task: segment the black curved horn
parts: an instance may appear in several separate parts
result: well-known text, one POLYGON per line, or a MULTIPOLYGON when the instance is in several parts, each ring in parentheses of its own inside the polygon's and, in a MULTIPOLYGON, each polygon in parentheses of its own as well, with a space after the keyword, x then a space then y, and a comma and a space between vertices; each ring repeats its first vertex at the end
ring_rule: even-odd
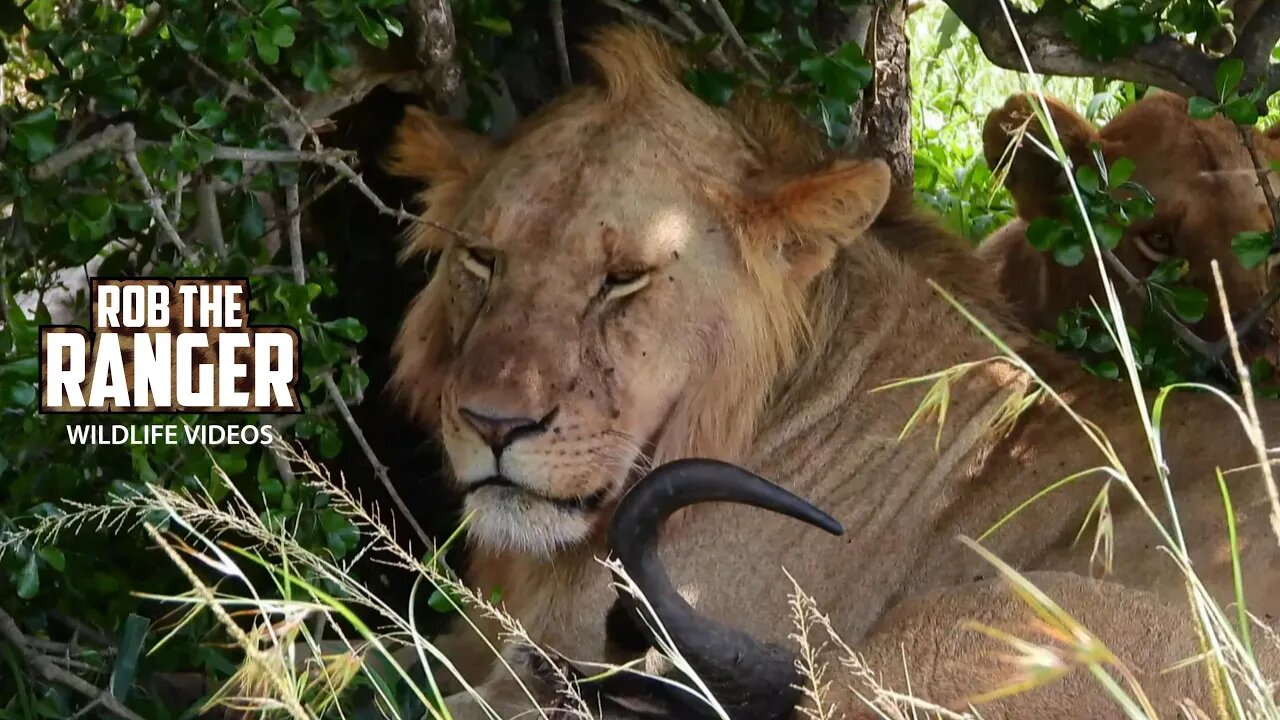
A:
MULTIPOLYGON (((760 642, 743 632, 698 614, 676 591, 658 557, 656 539, 665 520, 680 508, 703 502, 727 502, 750 505, 793 517, 837 536, 844 533, 840 523, 814 506, 761 477, 729 463, 702 459, 686 459, 663 464, 638 482, 620 502, 609 527, 610 548, 647 599, 672 641, 733 720, 772 720, 789 716, 798 702, 800 679, 796 673, 794 653, 782 646, 760 642)), ((641 611, 626 593, 619 596, 638 628, 649 628, 641 611)), ((709 709, 689 696, 687 708, 700 714, 710 714, 709 709)))

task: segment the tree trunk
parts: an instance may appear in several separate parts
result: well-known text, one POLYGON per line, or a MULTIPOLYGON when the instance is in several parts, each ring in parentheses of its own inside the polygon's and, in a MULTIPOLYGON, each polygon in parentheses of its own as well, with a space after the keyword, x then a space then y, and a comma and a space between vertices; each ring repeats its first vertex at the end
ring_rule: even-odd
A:
POLYGON ((885 159, 890 165, 896 187, 910 189, 913 184, 913 155, 911 141, 911 115, 908 41, 905 32, 907 0, 870 0, 847 11, 829 0, 820 4, 813 17, 812 33, 823 48, 833 49, 846 42, 856 43, 875 68, 872 84, 864 90, 862 99, 853 109, 853 125, 850 129, 850 144, 865 154, 885 159))
POLYGON ((875 8, 863 52, 875 67, 873 83, 865 89, 861 107, 862 148, 869 154, 882 158, 889 163, 895 186, 909 190, 913 185, 913 153, 911 137, 911 102, 909 68, 909 44, 905 31, 907 0, 872 0, 875 8))

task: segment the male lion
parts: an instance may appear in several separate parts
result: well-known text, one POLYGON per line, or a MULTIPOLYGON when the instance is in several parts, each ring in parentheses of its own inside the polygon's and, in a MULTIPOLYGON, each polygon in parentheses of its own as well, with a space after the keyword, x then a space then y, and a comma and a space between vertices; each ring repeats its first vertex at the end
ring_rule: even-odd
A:
MULTIPOLYGON (((608 571, 596 562, 613 506, 645 467, 677 458, 710 457, 743 466, 827 510, 848 530, 832 538, 747 508, 717 504, 690 508, 666 527, 661 552, 675 588, 703 613, 767 641, 790 643, 785 567, 854 646, 886 611, 905 598, 993 573, 955 537, 976 537, 1055 480, 1106 464, 1101 451, 1073 418, 1047 401, 1031 402, 1014 422, 1008 411, 1031 393, 1034 379, 993 357, 992 344, 925 280, 933 278, 1039 369, 1077 412, 1108 437, 1139 491, 1164 522, 1169 515, 1132 396, 1042 349, 1007 317, 988 271, 960 241, 890 198, 889 170, 881 160, 822 162, 797 118, 784 108, 748 100, 733 112, 707 106, 683 88, 678 54, 644 31, 612 28, 586 49, 601 76, 532 116, 502 145, 492 145, 419 110, 410 112, 398 131, 391 166, 428 181, 426 221, 413 234, 411 251, 443 253, 436 274, 409 309, 397 342, 395 384, 409 410, 440 433, 468 513, 472 558, 465 580, 486 592, 500 586, 504 605, 538 643, 578 660, 626 659, 606 647, 605 612, 614 600, 608 571), (976 363, 950 382, 944 424, 899 437, 926 392, 920 387, 872 392, 895 379, 937 372, 961 363, 976 363)), ((1215 470, 1257 462, 1231 409, 1208 395, 1174 397, 1164 414, 1161 439, 1194 569, 1220 603, 1232 599, 1232 567, 1215 470)), ((1073 543, 1108 476, 1098 471, 1067 484, 1029 505, 983 542, 1015 568, 1090 573, 1090 551, 1073 543)), ((1123 485, 1112 481, 1105 510, 1115 580, 1184 604, 1186 577, 1159 547, 1166 542, 1123 485)), ((1235 504, 1249 611, 1280 614, 1280 554, 1268 528, 1267 494, 1255 471, 1227 475, 1235 504)), ((437 644, 504 717, 530 709, 525 694, 470 630, 462 627, 437 644)), ((479 716, 469 695, 448 698, 456 718, 479 716)), ((1263 405, 1266 426, 1280 427, 1280 407, 1263 405)), ((476 619, 494 638, 499 628, 476 619)))
MULTIPOLYGON (((1093 146, 1097 146, 1108 165, 1125 156, 1134 162, 1132 180, 1146 188, 1155 200, 1155 216, 1129 225, 1114 254, 1136 279, 1146 279, 1163 260, 1176 256, 1188 262, 1187 282, 1213 298, 1209 311, 1192 327, 1210 342, 1222 337, 1224 330, 1210 263, 1219 262, 1229 305, 1238 317, 1248 312, 1268 290, 1268 262, 1253 270, 1245 269, 1231 251, 1232 239, 1241 232, 1271 230, 1273 217, 1257 180, 1255 168, 1234 124, 1221 116, 1199 121, 1188 114, 1186 98, 1157 91, 1126 107, 1101 130, 1057 99, 1045 97, 1052 123, 1075 167, 1097 167, 1093 146)), ((977 253, 994 268, 1001 289, 1013 302, 1020 318, 1029 328, 1055 330, 1058 316, 1073 307, 1090 307, 1090 297, 1106 307, 1099 272, 1091 254, 1079 265, 1068 268, 1029 244, 1026 233, 1029 223, 1041 217, 1064 219, 1064 201, 1074 202, 1058 161, 1046 153, 1048 135, 1031 108, 1040 101, 1033 95, 1016 94, 988 115, 983 128, 984 155, 990 168, 1008 167, 1004 183, 1014 197, 1018 217, 979 245, 977 253)), ((1130 319, 1143 310, 1144 298, 1113 273, 1112 277, 1130 319)), ((1280 145, 1268 135, 1249 130, 1263 161, 1280 159, 1280 145)), ((1280 185, 1272 175, 1272 185, 1280 194, 1280 185)))

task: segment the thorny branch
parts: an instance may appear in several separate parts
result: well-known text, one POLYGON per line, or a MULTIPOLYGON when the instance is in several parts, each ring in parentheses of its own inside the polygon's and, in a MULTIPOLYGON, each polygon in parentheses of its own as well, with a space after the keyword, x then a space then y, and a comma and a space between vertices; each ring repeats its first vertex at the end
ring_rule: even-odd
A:
POLYGON ((29 638, 21 631, 13 617, 0 608, 0 637, 17 649, 29 667, 47 681, 62 685, 90 699, 92 703, 105 709, 123 720, 145 720, 140 716, 122 704, 108 689, 99 688, 57 664, 53 659, 39 651, 29 638))

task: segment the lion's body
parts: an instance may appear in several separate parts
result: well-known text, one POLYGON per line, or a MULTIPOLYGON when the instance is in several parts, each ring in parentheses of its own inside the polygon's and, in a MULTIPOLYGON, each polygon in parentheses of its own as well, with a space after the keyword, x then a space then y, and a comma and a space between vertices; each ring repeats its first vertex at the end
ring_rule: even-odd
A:
MULTIPOLYGON (((842 521, 847 533, 839 539, 747 507, 695 506, 669 524, 661 550, 675 585, 699 610, 762 638, 786 642, 792 630, 785 567, 851 645, 856 646, 887 609, 918 593, 994 575, 992 569, 955 539, 979 536, 1011 510, 1056 481, 1107 461, 1070 416, 1043 398, 1010 424, 996 420, 1034 388, 1032 378, 1001 361, 975 365, 952 383, 941 436, 928 419, 900 439, 928 384, 875 392, 887 382, 993 358, 996 348, 926 281, 937 280, 1037 368, 1075 409, 1109 436, 1140 491, 1163 518, 1166 509, 1132 397, 1123 386, 1094 380, 1035 344, 1007 318, 991 276, 961 242, 894 203, 881 215, 888 193, 884 164, 852 163, 797 177, 795 153, 778 149, 788 126, 762 112, 751 125, 698 103, 674 82, 668 55, 642 33, 612 33, 594 49, 607 89, 582 89, 546 112, 508 146, 477 162, 431 161, 449 134, 417 118, 401 136, 399 168, 434 179, 431 219, 460 228, 461 239, 430 233, 418 245, 448 249, 447 261, 408 317, 401 337, 398 383, 424 421, 440 425, 461 487, 477 515, 471 527, 473 558, 466 580, 484 592, 500 586, 504 605, 538 643, 580 660, 609 659, 604 615, 615 595, 599 562, 608 510, 646 453, 653 462, 703 455, 735 462, 796 492, 842 521), (580 237, 603 233, 607 255, 626 239, 663 256, 629 304, 609 309, 610 285, 590 300, 599 250, 580 237), (516 437, 494 434, 495 419, 521 418, 516 437), (462 241, 492 244, 485 254, 457 249, 462 241)), ((1232 599, 1231 569, 1215 470, 1256 462, 1230 408, 1206 395, 1171 399, 1162 427, 1180 513, 1199 575, 1221 603, 1232 599)), ((1105 479, 1099 473, 1064 486, 1025 509, 983 543, 1016 568, 1089 571, 1093 526, 1072 546, 1105 479)), ((1170 603, 1185 603, 1185 583, 1144 514, 1113 481, 1106 516, 1115 531, 1114 580, 1154 591, 1170 603)), ((1241 471, 1228 479, 1239 518, 1249 610, 1280 616, 1280 553, 1268 527, 1266 490, 1255 473, 1241 471)), ((517 686, 468 628, 440 640, 440 648, 467 672, 506 717, 528 708, 517 686)), ((1280 407, 1264 405, 1264 425, 1280 429, 1280 407)), ((459 694, 450 707, 467 717, 468 697, 459 694)))
MULTIPOLYGON (((845 537, 831 538, 789 519, 738 506, 696 507, 666 535, 662 556, 676 586, 702 612, 768 640, 786 642, 793 630, 787 602, 793 587, 781 570, 786 569, 855 649, 882 613, 914 594, 996 575, 992 568, 956 541, 958 534, 977 538, 1009 511, 1056 480, 1106 462, 1071 418, 1042 402, 1026 412, 1010 435, 998 440, 987 429, 1006 397, 1029 388, 1027 379, 999 364, 975 371, 955 385, 939 450, 934 451, 934 427, 927 423, 899 442, 898 435, 922 398, 920 390, 871 391, 893 380, 992 356, 990 345, 926 284, 922 275, 873 242, 851 248, 832 271, 831 305, 823 311, 810 372, 776 402, 743 466, 784 485, 834 515, 846 528, 845 537)), ((505 607, 524 623, 536 640, 577 659, 605 658, 604 613, 614 597, 607 571, 592 558, 606 553, 597 545, 547 559, 512 553, 481 560, 474 579, 480 588, 502 587, 505 607)), ((1200 577, 1223 603, 1231 602, 1231 574, 1214 461, 1230 467, 1251 462, 1251 452, 1230 408, 1209 396, 1174 396, 1163 430, 1175 480, 1179 511, 1200 577)), ((1104 478, 1099 473, 1042 498, 982 544, 1019 569, 1067 570, 1088 575, 1094 526, 1073 546, 1104 478)), ((1064 368, 1055 387, 1110 436, 1151 506, 1166 516, 1132 399, 1117 384, 1096 382, 1064 368)), ((1114 482, 1109 493, 1116 540, 1113 581, 1156 591, 1169 602, 1185 604, 1185 579, 1165 553, 1150 521, 1114 482)), ((1236 474, 1230 484, 1242 519, 1249 609, 1263 617, 1280 617, 1280 552, 1266 525, 1268 509, 1257 476, 1236 474)), ((1103 642, 1141 645, 1150 628, 1137 624, 1107 629, 1132 631, 1131 637, 1103 637, 1103 642)), ((1269 427, 1280 427, 1280 412, 1265 404, 1269 427)), ((999 677, 973 693, 997 688, 1010 677, 999 677)), ((504 670, 492 675, 498 686, 509 685, 504 670)), ((1056 366, 1056 358, 1045 356, 1036 364, 1056 366)))

